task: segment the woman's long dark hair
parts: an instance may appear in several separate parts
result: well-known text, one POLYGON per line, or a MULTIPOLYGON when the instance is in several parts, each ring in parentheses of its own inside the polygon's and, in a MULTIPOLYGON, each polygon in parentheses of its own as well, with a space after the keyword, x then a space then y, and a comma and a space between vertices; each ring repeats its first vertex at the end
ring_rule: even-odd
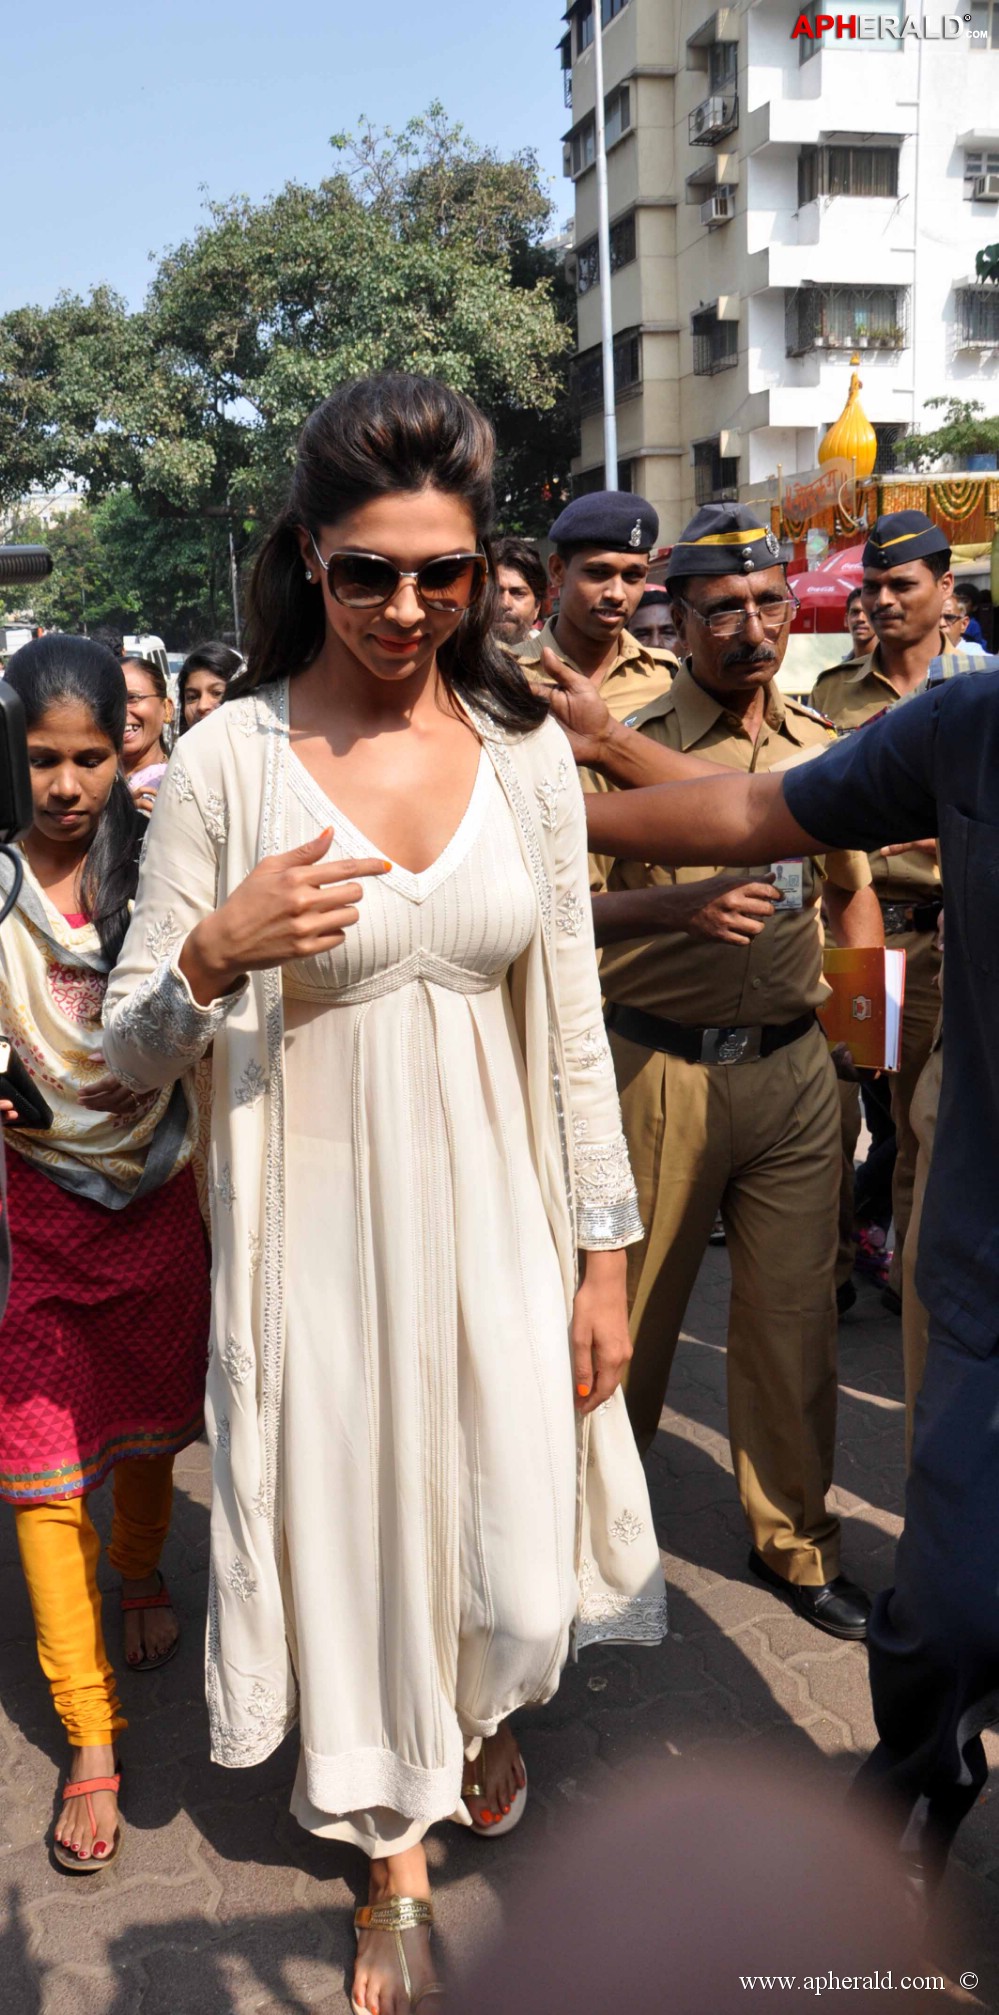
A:
POLYGON ((187 680, 197 669, 205 670, 228 685, 235 675, 242 670, 244 662, 240 652, 220 642, 208 641, 194 648, 185 659, 178 676, 177 714, 176 735, 182 735, 186 730, 184 711, 187 680))
MULTIPOLYGON (((295 528, 303 525, 314 533, 381 495, 433 488, 466 501, 473 514, 477 537, 488 557, 493 505, 494 432, 474 403, 433 378, 389 373, 342 385, 313 412, 302 431, 287 505, 258 552, 249 589, 246 646, 248 671, 231 682, 226 699, 306 668, 318 655, 325 637, 325 607, 319 587, 308 585, 295 528)), ((491 579, 486 591, 465 615, 438 655, 438 667, 449 692, 475 705, 501 727, 526 733, 547 717, 547 707, 491 633, 494 593, 491 579)))
MULTIPOLYGON (((97 730, 113 744, 120 761, 126 716, 126 690, 122 667, 108 647, 89 638, 56 633, 31 641, 12 656, 5 678, 21 699, 29 729, 38 727, 48 710, 72 701, 86 708, 97 730)), ((110 966, 118 957, 129 923, 129 903, 136 893, 138 875, 139 819, 128 786, 119 767, 83 864, 80 899, 84 913, 97 929, 103 954, 110 966)))

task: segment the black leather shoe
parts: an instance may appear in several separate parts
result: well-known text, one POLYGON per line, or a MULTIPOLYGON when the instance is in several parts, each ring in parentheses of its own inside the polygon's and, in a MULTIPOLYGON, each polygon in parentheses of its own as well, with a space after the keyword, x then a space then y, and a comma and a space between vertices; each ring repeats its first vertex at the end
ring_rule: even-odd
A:
POLYGON ((754 1575, 791 1604, 798 1614, 818 1628, 839 1638, 855 1641, 865 1641, 871 1604, 866 1592, 841 1574, 828 1584, 796 1587, 780 1575, 754 1549, 750 1552, 748 1566, 754 1575))
POLYGON ((882 1289, 880 1299, 884 1308, 894 1316, 901 1317, 902 1311, 902 1301, 896 1290, 886 1284, 882 1289))
POLYGON ((857 1289, 852 1279, 848 1279, 836 1288, 836 1302, 838 1315, 842 1316, 855 1306, 857 1299, 857 1289))

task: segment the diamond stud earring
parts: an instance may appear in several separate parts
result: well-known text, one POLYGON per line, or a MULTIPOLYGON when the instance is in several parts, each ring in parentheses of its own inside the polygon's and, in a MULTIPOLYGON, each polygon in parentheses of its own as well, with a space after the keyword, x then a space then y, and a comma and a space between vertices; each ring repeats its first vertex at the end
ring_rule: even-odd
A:
POLYGON ((311 570, 307 568, 305 571, 305 578, 310 584, 313 580, 313 574, 311 570))

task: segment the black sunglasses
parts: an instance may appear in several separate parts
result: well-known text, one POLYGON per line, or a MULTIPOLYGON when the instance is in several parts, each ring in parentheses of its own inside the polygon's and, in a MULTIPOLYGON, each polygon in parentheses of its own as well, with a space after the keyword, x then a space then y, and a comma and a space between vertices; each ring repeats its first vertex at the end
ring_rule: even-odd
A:
POLYGON ((430 560, 414 571, 403 570, 381 555, 352 551, 337 551, 323 559, 313 533, 309 535, 318 561, 325 572, 331 594, 340 604, 357 609, 382 607, 392 600, 403 581, 411 581, 424 608, 443 613, 464 612, 478 600, 488 579, 488 566, 483 553, 455 553, 430 560))

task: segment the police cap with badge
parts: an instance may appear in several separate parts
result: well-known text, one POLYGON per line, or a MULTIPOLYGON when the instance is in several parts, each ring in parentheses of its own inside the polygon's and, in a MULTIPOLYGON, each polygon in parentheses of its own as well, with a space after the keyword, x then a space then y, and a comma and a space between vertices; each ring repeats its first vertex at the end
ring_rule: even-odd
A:
POLYGON ((879 517, 869 535, 862 554, 862 567, 885 570, 917 560, 926 559, 937 553, 950 556, 950 544, 942 529, 921 511, 906 510, 879 517))
POLYGON ((622 491, 597 491, 578 497, 568 504, 550 527, 549 537, 557 548, 587 546, 602 550, 648 555, 659 540, 659 520, 657 514, 647 500, 636 494, 622 491))
POLYGON ((687 577, 750 574, 789 562, 792 549, 783 547, 769 526, 764 526, 743 505, 720 503, 703 506, 688 523, 671 551, 666 570, 667 582, 687 577))

